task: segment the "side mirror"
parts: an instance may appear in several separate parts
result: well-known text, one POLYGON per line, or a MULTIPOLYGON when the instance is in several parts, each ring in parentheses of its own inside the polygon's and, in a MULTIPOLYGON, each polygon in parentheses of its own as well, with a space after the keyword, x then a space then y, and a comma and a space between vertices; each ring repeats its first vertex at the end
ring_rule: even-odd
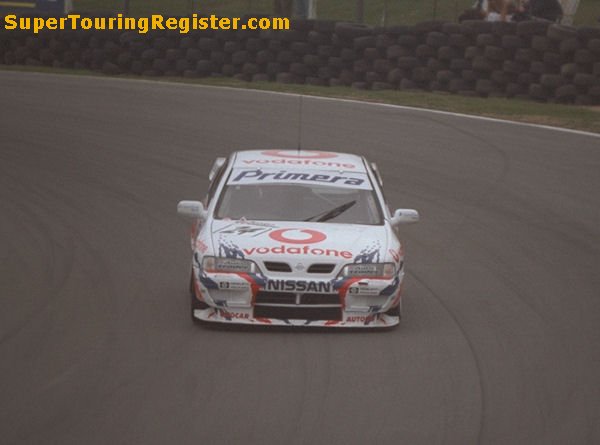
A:
POLYGON ((417 210, 411 209, 396 209, 390 222, 394 226, 402 224, 407 224, 414 223, 418 222, 420 218, 417 210))
POLYGON ((185 200, 179 202, 177 206, 177 210, 178 214, 184 216, 194 218, 206 219, 207 213, 201 201, 195 201, 185 200))

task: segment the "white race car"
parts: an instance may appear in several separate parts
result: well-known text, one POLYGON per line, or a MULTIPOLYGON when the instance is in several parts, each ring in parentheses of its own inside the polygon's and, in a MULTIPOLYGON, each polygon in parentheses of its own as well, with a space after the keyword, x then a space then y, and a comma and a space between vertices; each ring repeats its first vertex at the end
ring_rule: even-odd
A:
POLYGON ((404 274, 404 251, 396 233, 397 225, 419 221, 418 211, 400 208, 391 214, 382 195, 382 181, 375 165, 356 155, 316 151, 241 151, 215 161, 209 176, 211 183, 205 201, 179 201, 177 213, 194 218, 192 237, 191 309, 193 319, 208 322, 266 325, 389 328, 399 323, 402 299, 401 293, 404 274))

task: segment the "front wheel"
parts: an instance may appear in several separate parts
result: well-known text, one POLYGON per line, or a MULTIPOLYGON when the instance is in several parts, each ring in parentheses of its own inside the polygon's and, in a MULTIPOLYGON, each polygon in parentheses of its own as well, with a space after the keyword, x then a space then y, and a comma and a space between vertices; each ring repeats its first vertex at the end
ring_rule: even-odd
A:
POLYGON ((397 317, 402 318, 401 315, 401 304, 399 303, 398 305, 392 308, 385 312, 388 315, 397 317))
POLYGON ((205 309, 209 307, 207 304, 197 299, 195 294, 193 270, 192 270, 190 278, 190 283, 189 287, 191 300, 191 310, 190 312, 193 323, 201 323, 201 320, 200 320, 194 316, 194 310, 199 309, 205 309))

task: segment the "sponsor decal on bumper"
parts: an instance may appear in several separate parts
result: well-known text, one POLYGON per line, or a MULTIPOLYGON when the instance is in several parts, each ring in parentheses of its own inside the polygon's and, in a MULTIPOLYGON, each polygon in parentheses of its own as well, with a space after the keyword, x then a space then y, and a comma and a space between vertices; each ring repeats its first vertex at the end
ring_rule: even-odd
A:
POLYGON ((288 320, 272 318, 253 318, 251 311, 233 311, 217 308, 209 308, 207 309, 196 309, 193 314, 197 319, 208 322, 221 323, 242 324, 260 326, 283 326, 316 327, 351 328, 385 328, 394 326, 399 324, 399 317, 389 315, 384 313, 364 315, 360 314, 345 314, 343 320, 304 320, 292 319, 288 320))

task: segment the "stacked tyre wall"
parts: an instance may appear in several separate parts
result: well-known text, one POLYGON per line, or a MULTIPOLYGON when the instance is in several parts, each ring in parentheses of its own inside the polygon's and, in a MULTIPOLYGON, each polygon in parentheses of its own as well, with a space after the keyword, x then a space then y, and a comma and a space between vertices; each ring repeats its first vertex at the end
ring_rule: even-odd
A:
POLYGON ((94 70, 110 75, 171 76, 195 77, 222 76, 248 81, 268 81, 379 90, 389 89, 441 91, 469 96, 492 97, 512 97, 542 101, 588 105, 600 104, 600 27, 568 27, 541 21, 511 23, 468 21, 461 23, 427 22, 412 26, 376 28, 361 25, 328 21, 294 21, 289 31, 199 31, 186 34, 155 32, 145 34, 129 31, 50 31, 36 35, 23 31, 0 31, 0 63, 94 70))

